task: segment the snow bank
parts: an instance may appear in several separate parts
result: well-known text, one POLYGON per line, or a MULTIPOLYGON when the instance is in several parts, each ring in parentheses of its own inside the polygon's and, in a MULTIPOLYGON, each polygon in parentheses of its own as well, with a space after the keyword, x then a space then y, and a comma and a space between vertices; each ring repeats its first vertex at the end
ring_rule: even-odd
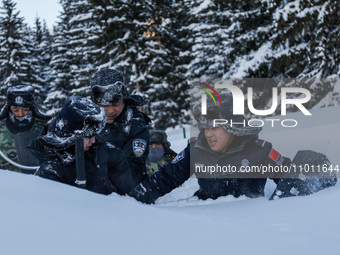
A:
MULTIPOLYGON (((214 200, 200 201, 195 198, 190 198, 197 187, 197 182, 193 177, 179 188, 162 198, 158 199, 156 205, 144 205, 129 197, 114 195, 105 196, 34 176, 7 171, 0 171, 0 201, 1 205, 0 232, 0 254, 11 255, 33 254, 64 255, 73 254, 237 254, 285 254, 304 254, 315 255, 340 253, 340 222, 337 218, 340 210, 340 184, 310 196, 289 198, 272 201, 267 200, 275 186, 270 180, 266 186, 266 197, 256 199, 225 197, 214 200)), ((286 156, 293 156, 297 150, 307 148, 326 153, 331 159, 333 164, 339 163, 339 134, 340 126, 339 107, 313 110, 310 118, 301 117, 298 112, 284 118, 295 118, 300 122, 297 128, 266 127, 261 134, 262 138, 271 141, 276 149, 286 156)), ((185 147, 187 139, 183 139, 183 129, 166 130, 176 152, 185 147)))

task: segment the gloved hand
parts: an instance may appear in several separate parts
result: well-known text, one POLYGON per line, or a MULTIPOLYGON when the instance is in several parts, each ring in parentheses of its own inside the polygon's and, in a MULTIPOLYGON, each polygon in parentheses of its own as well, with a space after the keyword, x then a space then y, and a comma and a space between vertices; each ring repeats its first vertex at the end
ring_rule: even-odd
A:
POLYGON ((143 185, 142 183, 141 183, 131 191, 127 194, 132 197, 133 197, 138 201, 147 204, 154 204, 154 203, 159 196, 157 196, 157 195, 147 191, 143 185))
POLYGON ((304 196, 312 194, 317 192, 327 187, 333 186, 337 182, 336 178, 313 178, 295 179, 288 178, 284 179, 280 179, 275 190, 270 199, 271 200, 275 200, 279 198, 289 197, 294 196, 304 196))

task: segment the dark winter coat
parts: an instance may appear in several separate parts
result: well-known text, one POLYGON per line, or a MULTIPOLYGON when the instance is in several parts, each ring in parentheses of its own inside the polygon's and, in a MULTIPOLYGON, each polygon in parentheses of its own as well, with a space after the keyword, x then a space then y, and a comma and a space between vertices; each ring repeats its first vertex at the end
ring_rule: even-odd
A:
MULTIPOLYGON (((278 165, 284 165, 289 166, 291 163, 290 159, 280 156, 274 159, 270 157, 272 151, 272 147, 271 143, 258 139, 256 135, 252 136, 236 137, 235 140, 224 154, 219 154, 211 151, 204 136, 200 137, 194 146, 195 151, 192 160, 195 165, 200 165, 209 166, 213 165, 226 166, 235 166, 239 169, 245 160, 252 166, 269 165, 275 166, 278 165)), ((198 181, 200 188, 195 194, 202 199, 206 199, 210 198, 215 199, 222 196, 232 195, 236 197, 243 195, 253 198, 261 196, 264 196, 264 187, 266 182, 266 178, 255 178, 251 179, 247 178, 236 178, 232 174, 232 178, 211 178, 211 176, 206 176, 209 178, 199 178, 198 181)))
MULTIPOLYGON (((218 154, 211 151, 204 136, 200 136, 197 142, 191 145, 193 151, 190 155, 190 145, 182 152, 170 163, 166 165, 158 172, 151 176, 150 181, 146 181, 142 183, 143 187, 151 190, 157 194, 153 194, 146 198, 146 202, 154 202, 154 199, 165 194, 184 182, 191 176, 190 167, 192 171, 196 168, 194 164, 203 165, 230 165, 241 166, 242 160, 246 159, 254 165, 267 164, 278 164, 273 159, 269 157, 272 147, 270 143, 259 140, 254 136, 239 137, 224 154, 218 154)), ((201 199, 206 199, 210 198, 215 199, 222 196, 232 195, 236 197, 243 195, 250 197, 264 196, 264 187, 266 182, 265 178, 244 179, 232 178, 198 178, 199 190, 194 194, 201 199)), ((290 165, 290 159, 284 158, 280 163, 290 165)), ((131 194, 138 197, 138 192, 131 194)))
MULTIPOLYGON (((223 155, 217 154, 211 151, 208 146, 205 138, 201 135, 196 143, 190 144, 169 163, 163 166, 160 170, 136 187, 129 195, 144 203, 153 203, 159 197, 169 192, 183 183, 194 173, 195 168, 195 164, 202 165, 230 165, 241 166, 242 162, 246 159, 250 165, 281 165, 290 166, 291 161, 272 149, 271 143, 258 139, 254 136, 239 137, 223 155)), ((243 195, 253 198, 264 195, 265 178, 255 178, 251 179, 239 178, 198 178, 199 190, 194 194, 201 199, 206 199, 210 198, 215 199, 221 196, 232 195, 236 197, 243 195)), ((328 187, 335 185, 337 178, 307 179, 282 179, 274 178, 277 188, 271 198, 293 196, 297 195, 302 196, 311 194, 328 187), (293 189, 295 192, 291 193, 293 189)))
POLYGON ((113 124, 107 124, 101 133, 101 135, 105 141, 116 147, 116 156, 121 159, 124 169, 131 171, 133 178, 136 182, 136 186, 147 177, 146 162, 149 151, 149 141, 150 137, 147 125, 150 120, 146 115, 138 111, 136 107, 130 106, 127 105, 119 116, 115 120, 113 124))
MULTIPOLYGON (((135 182, 132 177, 130 171, 124 167, 124 163, 118 155, 117 148, 107 144, 100 138, 96 137, 96 143, 92 146, 91 146, 89 151, 85 152, 86 184, 86 189, 95 192, 103 194, 109 194, 113 192, 116 192, 120 194, 125 194, 130 191, 135 187, 135 182)), ((75 186, 76 176, 76 163, 73 159, 71 163, 67 160, 63 160, 63 155, 48 150, 43 159, 39 169, 36 174, 41 177, 61 182, 67 184, 75 186)), ((74 154, 74 146, 67 150, 71 155, 74 154)))

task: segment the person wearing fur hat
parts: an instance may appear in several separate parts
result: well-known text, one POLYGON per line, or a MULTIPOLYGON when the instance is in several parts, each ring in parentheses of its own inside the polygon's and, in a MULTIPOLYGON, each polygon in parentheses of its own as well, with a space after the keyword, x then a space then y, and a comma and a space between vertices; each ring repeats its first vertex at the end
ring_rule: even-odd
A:
MULTIPOLYGON (((34 96, 35 92, 32 86, 17 85, 19 86, 10 87, 7 91, 6 101, 0 113, 0 150, 12 160, 18 162, 17 150, 14 139, 16 135, 23 133, 27 134, 27 132, 33 132, 41 130, 47 121, 51 119, 51 116, 45 114, 40 111, 35 104, 35 100, 34 96)), ((6 169, 21 172, 22 170, 13 166, 0 157, 0 169, 6 169)))
POLYGON ((158 130, 150 130, 150 146, 148 159, 146 164, 147 166, 148 174, 149 176, 153 174, 157 171, 158 171, 160 167, 166 164, 172 160, 177 154, 176 152, 175 152, 170 148, 171 144, 167 139, 167 135, 164 131, 158 130))
POLYGON ((146 163, 149 152, 149 144, 150 134, 147 126, 150 121, 149 117, 144 114, 137 109, 138 106, 143 106, 149 101, 138 95, 129 95, 121 72, 114 69, 102 69, 94 74, 90 79, 91 91, 91 97, 92 101, 107 111, 107 122, 101 134, 105 141, 118 148, 117 153, 126 163, 137 181, 136 185, 147 177, 146 163))
POLYGON ((46 132, 42 134, 31 144, 31 148, 41 160, 40 168, 36 173, 38 176, 71 185, 76 186, 77 175, 76 174, 76 133, 82 132, 83 136, 85 169, 86 175, 86 189, 95 192, 103 194, 108 194, 115 192, 121 194, 125 194, 135 187, 135 183, 127 167, 117 154, 117 148, 105 142, 99 135, 106 123, 107 116, 105 110, 99 107, 90 100, 77 96, 71 96, 65 101, 62 109, 54 119, 46 132))
MULTIPOLYGON (((283 156, 273 148, 271 143, 260 139, 258 135, 262 128, 249 126, 243 115, 233 115, 232 109, 233 105, 233 97, 228 94, 221 94, 222 105, 216 105, 212 100, 208 99, 206 109, 208 114, 202 115, 201 103, 193 106, 193 113, 198 125, 200 132, 197 138, 192 140, 185 149, 181 152, 169 163, 161 167, 160 170, 136 187, 129 195, 144 203, 154 203, 157 198, 169 192, 183 183, 194 173, 198 179, 199 188, 194 195, 201 199, 215 199, 219 197, 231 195, 235 197, 244 196, 255 198, 264 195, 264 188, 267 179, 260 176, 253 178, 243 177, 233 174, 217 173, 204 171, 204 166, 223 167, 231 166, 239 169, 243 166, 269 166, 276 167, 285 166, 290 167, 291 160, 283 156), (214 126, 214 119, 229 120, 218 126, 214 126)), ((311 179, 285 179, 272 177, 278 187, 270 198, 275 199, 282 197, 309 195, 327 187, 335 185, 337 178, 311 179)))

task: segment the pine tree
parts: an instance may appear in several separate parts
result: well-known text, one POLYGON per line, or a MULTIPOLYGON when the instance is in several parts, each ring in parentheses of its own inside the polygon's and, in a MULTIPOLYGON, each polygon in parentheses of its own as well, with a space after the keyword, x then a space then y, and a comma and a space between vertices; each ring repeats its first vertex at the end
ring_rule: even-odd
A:
MULTIPOLYGON (((44 100, 48 94, 49 90, 49 84, 51 69, 50 63, 52 59, 52 45, 54 40, 47 25, 45 20, 43 20, 41 36, 41 40, 38 41, 38 46, 40 50, 40 64, 41 68, 40 77, 41 78, 44 85, 43 90, 44 100)), ((41 105, 43 108, 48 109, 45 105, 41 105)))
POLYGON ((190 68, 188 69, 188 73, 192 78, 211 77, 221 77, 226 71, 228 60, 226 59, 228 47, 228 23, 230 23, 230 13, 224 10, 223 6, 217 1, 210 1, 208 2, 203 0, 201 1, 189 1, 193 3, 189 12, 190 18, 190 24, 185 28, 191 31, 189 31, 190 40, 192 41, 191 53, 193 57, 190 64, 190 68))
POLYGON ((187 76, 187 69, 186 65, 190 62, 185 53, 190 47, 190 43, 188 43, 188 32, 181 29, 189 23, 188 16, 188 9, 187 1, 155 1, 154 6, 158 6, 153 9, 153 22, 149 25, 149 30, 153 32, 153 36, 148 37, 154 43, 147 46, 153 46, 156 50, 149 49, 151 57, 148 66, 149 66, 147 75, 150 79, 147 81, 148 87, 147 93, 150 99, 150 114, 153 118, 153 124, 155 128, 163 129, 174 126, 189 123, 189 79, 187 76))
MULTIPOLYGON (((265 78, 256 84, 251 80, 234 81, 246 93, 248 86, 253 86, 255 108, 262 109, 270 107, 273 86, 288 86, 282 83, 276 84, 276 78, 294 78, 303 79, 307 77, 336 77, 340 76, 339 51, 339 5, 336 1, 326 0, 309 1, 305 0, 292 1, 274 0, 247 0, 243 1, 197 0, 146 0, 140 1, 118 0, 92 0, 80 1, 60 0, 63 8, 59 23, 55 28, 51 66, 49 95, 46 101, 51 107, 60 107, 65 98, 72 94, 89 96, 89 79, 92 73, 103 68, 114 68, 123 72, 129 92, 149 98, 150 104, 142 109, 153 118, 153 127, 162 128, 188 123, 189 109, 189 85, 193 79, 208 77, 221 78, 237 77, 242 78, 265 78), (273 82, 267 78, 274 78, 273 82)), ((331 83, 320 84, 312 80, 301 85, 311 91, 313 95, 308 107, 315 105, 319 100, 332 91, 333 87, 331 83)))
MULTIPOLYGON (((273 18, 273 34, 271 40, 272 44, 269 57, 264 61, 260 67, 264 71, 268 77, 291 78, 297 78, 305 82, 299 84, 310 91, 313 96, 306 106, 311 107, 318 103, 323 97, 333 89, 332 83, 328 82, 319 83, 315 78, 339 77, 339 43, 336 35, 339 35, 339 26, 340 22, 339 5, 337 2, 325 0, 313 1, 302 0, 280 4, 273 18), (310 81, 305 79, 310 77, 310 81)), ((254 74, 260 70, 254 69, 254 74)))
POLYGON ((97 24, 92 18, 92 14, 94 11, 94 5, 86 1, 72 1, 70 8, 72 8, 72 13, 75 13, 74 17, 69 21, 69 29, 68 33, 69 37, 69 49, 68 54, 71 58, 72 63, 70 84, 72 87, 71 94, 75 94, 81 96, 87 96, 89 93, 89 82, 91 74, 95 72, 96 68, 95 64, 98 57, 93 52, 97 50, 93 42, 94 38, 97 38, 97 24))
POLYGON ((136 64, 140 72, 143 72, 140 80, 150 100, 148 112, 152 118, 154 127, 160 129, 164 129, 168 127, 173 127, 182 123, 186 116, 183 116, 183 110, 185 98, 188 94, 182 95, 181 85, 178 78, 181 75, 176 73, 176 62, 180 54, 181 49, 179 43, 178 31, 176 15, 173 8, 173 1, 153 1, 151 12, 152 18, 145 17, 148 25, 147 29, 144 33, 144 43, 139 43, 142 49, 138 55, 142 57, 137 58, 136 64))
POLYGON ((50 78, 48 82, 49 86, 49 92, 46 99, 44 103, 47 109, 50 109, 48 113, 51 114, 55 114, 61 109, 64 102, 71 94, 72 87, 71 82, 72 78, 71 74, 72 62, 72 58, 69 54, 69 45, 70 37, 68 32, 70 31, 70 20, 76 15, 70 7, 73 1, 69 0, 61 0, 60 3, 62 6, 62 11, 59 17, 59 21, 54 28, 54 40, 52 46, 52 58, 50 64, 51 71, 50 74, 50 78))
POLYGON ((16 4, 11 0, 3 0, 2 2, 3 6, 1 7, 0 20, 0 78, 1 83, 0 88, 0 98, 2 102, 4 102, 7 89, 12 86, 19 85, 29 85, 32 77, 32 71, 30 59, 30 51, 32 47, 29 36, 29 31, 26 24, 23 22, 23 18, 19 16, 19 11, 16 11, 16 4))
POLYGON ((36 17, 34 27, 30 32, 31 36, 32 47, 30 57, 30 65, 32 70, 32 74, 31 78, 30 83, 35 89, 35 93, 36 103, 43 108, 45 108, 43 104, 45 98, 47 94, 47 84, 49 69, 49 64, 51 56, 50 47, 52 40, 51 36, 46 26, 46 22, 42 23, 41 22, 39 17, 36 17))

